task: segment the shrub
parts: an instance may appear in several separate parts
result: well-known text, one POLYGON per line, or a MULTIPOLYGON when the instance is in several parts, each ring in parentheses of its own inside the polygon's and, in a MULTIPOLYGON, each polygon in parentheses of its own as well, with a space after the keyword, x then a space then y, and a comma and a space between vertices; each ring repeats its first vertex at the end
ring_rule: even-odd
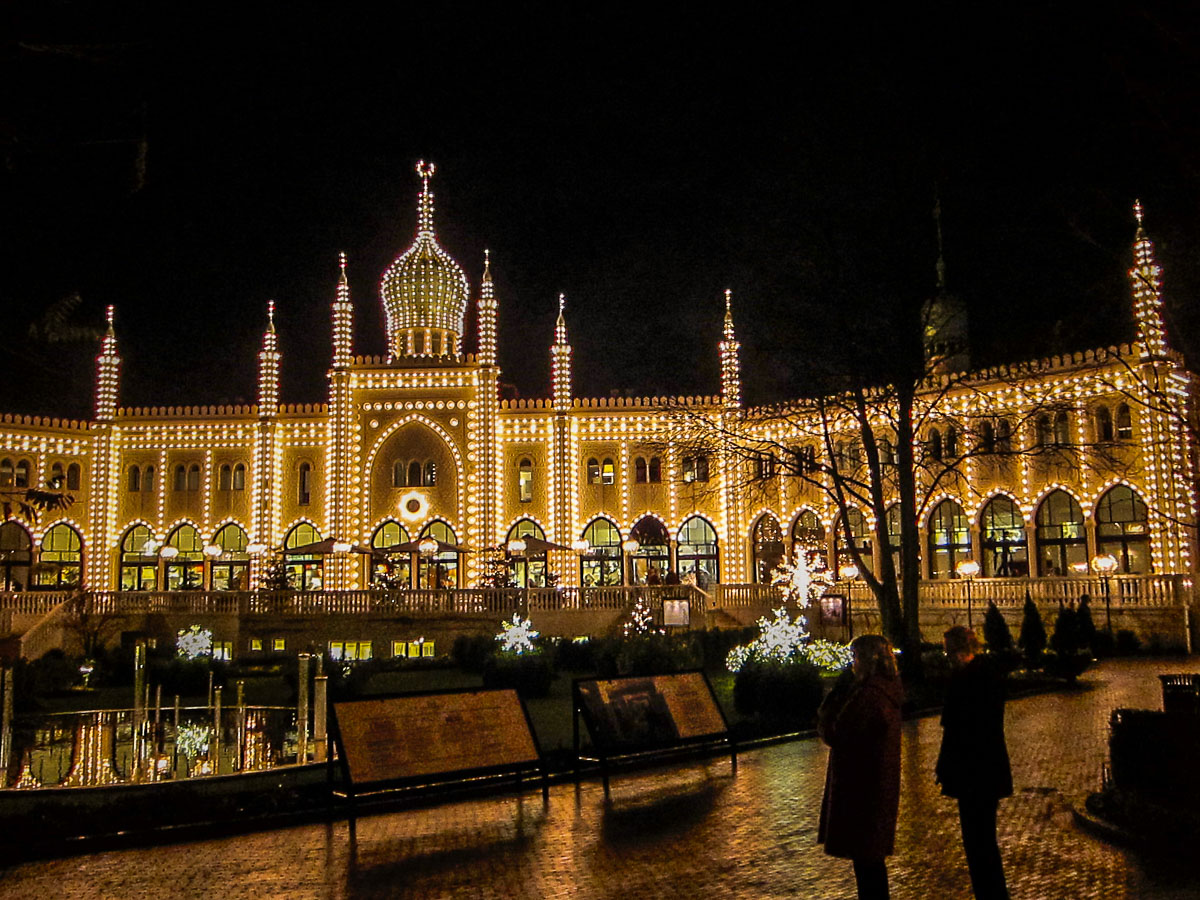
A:
POLYGON ((208 688, 210 670, 213 674, 213 686, 224 686, 227 680, 227 665, 220 661, 213 661, 206 657, 191 659, 176 656, 167 660, 152 657, 147 664, 147 676, 150 683, 162 686, 164 696, 177 695, 191 697, 206 696, 208 688))
POLYGON ((1027 591, 1023 612, 1023 617, 1018 640, 1019 645, 1029 663, 1034 666, 1039 662, 1040 658, 1046 647, 1046 632, 1040 613, 1027 591))
POLYGON ((617 672, 622 675, 646 675, 676 672, 697 667, 697 660, 690 645, 669 635, 650 633, 645 633, 627 637, 621 641, 616 657, 617 672))
POLYGON ((999 610, 994 601, 988 603, 983 625, 984 639, 990 651, 995 652, 1002 652, 1012 649, 1013 641, 1010 629, 1003 615, 999 610))
POLYGON ((1116 653, 1123 655, 1130 655, 1135 654, 1141 649, 1141 641, 1133 631, 1126 629, 1119 629, 1116 634, 1115 647, 1116 653))
POLYGON ((514 654, 510 653, 498 653, 491 656, 485 661, 482 673, 484 686, 491 688, 514 688, 522 698, 544 697, 548 695, 554 674, 550 658, 544 652, 536 651, 531 653, 514 654))
POLYGON ((688 632, 686 638, 691 648, 692 653, 702 667, 708 670, 725 670, 728 653, 736 646, 749 643, 757 636, 758 629, 754 626, 737 628, 713 628, 688 632))
POLYGON ((597 642, 592 640, 578 641, 567 639, 561 639, 554 646, 554 663, 556 670, 587 673, 595 672, 597 668, 597 642))
POLYGON ((789 662, 751 661, 742 666, 735 677, 734 688, 734 707, 742 716, 755 716, 779 724, 785 724, 797 727, 812 727, 823 693, 823 687, 819 667, 807 661, 795 660, 789 662))
POLYGON ((1090 607, 1090 597, 1086 594, 1082 594, 1076 611, 1077 617, 1077 626, 1080 646, 1096 654, 1097 633, 1090 607))
POLYGON ((1054 630, 1049 641, 1051 649, 1061 656, 1067 656, 1079 652, 1080 646, 1077 612, 1070 606, 1064 605, 1060 609, 1055 621, 1054 630))
POLYGON ((451 651, 451 657, 458 666, 465 672, 479 673, 483 671, 487 660, 496 652, 497 644, 494 635, 482 633, 467 635, 460 635, 455 638, 451 651))

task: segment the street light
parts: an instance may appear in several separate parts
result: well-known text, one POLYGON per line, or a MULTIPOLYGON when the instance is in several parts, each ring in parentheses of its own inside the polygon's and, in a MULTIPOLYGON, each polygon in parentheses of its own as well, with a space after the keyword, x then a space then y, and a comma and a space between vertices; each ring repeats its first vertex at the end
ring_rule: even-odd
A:
POLYGON ((1112 636, 1111 605, 1109 578, 1118 565, 1117 559, 1113 555, 1105 553, 1092 557, 1091 564, 1092 569, 1101 576, 1103 587, 1106 611, 1106 629, 1109 635, 1112 636))
POLYGON ((638 551, 640 545, 636 539, 631 538, 626 540, 622 543, 622 549, 628 557, 628 583, 633 585, 636 581, 632 556, 638 551))
POLYGON ((845 600, 845 617, 847 628, 847 635, 849 640, 853 640, 853 628, 851 602, 852 585, 849 583, 859 575, 859 569, 853 562, 844 564, 839 568, 838 573, 841 578, 847 582, 845 600))
POLYGON ((968 628, 972 628, 972 599, 971 586, 973 578, 978 575, 980 568, 979 564, 972 559, 968 558, 959 562, 956 566, 956 571, 961 578, 965 579, 966 583, 968 622, 968 628))

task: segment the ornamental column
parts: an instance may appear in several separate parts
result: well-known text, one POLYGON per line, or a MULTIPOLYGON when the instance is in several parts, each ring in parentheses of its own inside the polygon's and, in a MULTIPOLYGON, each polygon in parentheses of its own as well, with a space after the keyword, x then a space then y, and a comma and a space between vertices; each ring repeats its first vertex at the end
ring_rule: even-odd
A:
MULTIPOLYGON (((276 501, 280 482, 279 474, 280 458, 277 435, 277 419, 279 411, 279 377, 281 356, 279 352, 274 322, 275 302, 268 303, 268 325, 263 335, 262 348, 259 354, 258 401, 258 419, 252 465, 253 491, 251 519, 251 543, 262 546, 269 550, 277 547, 279 540, 279 505, 276 501)), ((258 554, 252 560, 251 584, 257 584, 262 561, 258 554)))
MULTIPOLYGON (((730 583, 747 582, 746 571, 747 537, 743 532, 736 459, 722 447, 719 460, 722 483, 722 493, 726 531, 724 542, 725 559, 721 560, 721 571, 727 575, 730 583)), ((731 434, 735 421, 742 416, 741 400, 739 343, 736 339, 731 307, 732 293, 728 288, 725 292, 725 314, 722 339, 718 345, 721 367, 721 432, 731 434)))
POLYGON ((479 449, 475 457, 478 461, 478 473, 475 490, 482 492, 477 504, 481 514, 480 531, 483 537, 481 546, 497 546, 505 537, 500 533, 499 510, 503 503, 502 461, 497 433, 499 416, 499 384, 500 372, 497 359, 497 330, 498 308, 490 266, 490 252, 485 249, 485 261, 478 304, 477 362, 480 366, 478 404, 478 433, 473 437, 468 434, 468 440, 474 439, 479 449))
MULTIPOLYGON (((572 424, 569 415, 572 405, 571 347, 568 340, 564 314, 566 296, 560 293, 554 343, 551 348, 552 399, 554 415, 551 460, 551 516, 552 540, 569 547, 575 538, 574 530, 575 488, 572 424)), ((557 570, 565 576, 567 570, 561 561, 557 570)), ((573 567, 576 579, 579 567, 573 567)))
MULTIPOLYGON (((355 455, 354 415, 351 379, 353 313, 346 271, 346 256, 343 252, 339 256, 339 276, 332 308, 332 365, 329 372, 330 390, 325 487, 326 491, 326 518, 330 537, 337 542, 354 543, 359 537, 359 522, 354 515, 354 493, 356 486, 353 480, 355 455)), ((326 565, 326 582, 328 589, 337 590, 351 589, 358 586, 357 565, 353 553, 335 553, 326 565)))

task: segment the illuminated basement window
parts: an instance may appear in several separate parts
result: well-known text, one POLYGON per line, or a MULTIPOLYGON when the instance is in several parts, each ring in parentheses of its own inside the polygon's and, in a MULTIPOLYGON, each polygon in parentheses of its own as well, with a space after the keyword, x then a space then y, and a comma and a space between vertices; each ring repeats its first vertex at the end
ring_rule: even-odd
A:
POLYGON ((219 660, 229 661, 233 659, 233 643, 230 641, 214 641, 212 647, 212 659, 219 660))
POLYGON ((286 649, 286 638, 274 638, 272 642, 272 652, 284 652, 286 649))
POLYGON ((261 652, 263 647, 262 640, 260 639, 250 639, 249 644, 249 650, 252 652, 261 652))
POLYGON ((372 659, 372 641, 330 641, 329 646, 329 655, 332 660, 346 661, 367 660, 372 659))

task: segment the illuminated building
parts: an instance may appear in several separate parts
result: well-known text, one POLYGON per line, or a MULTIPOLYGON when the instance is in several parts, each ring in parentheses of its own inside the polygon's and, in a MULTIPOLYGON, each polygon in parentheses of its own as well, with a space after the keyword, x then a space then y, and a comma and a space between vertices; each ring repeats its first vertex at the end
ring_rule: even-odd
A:
MULTIPOLYGON (((522 585, 542 586, 551 572, 565 585, 609 585, 644 581, 651 569, 701 573, 700 583, 757 583, 794 541, 824 542, 834 572, 840 561, 833 506, 823 495, 769 466, 752 501, 742 489, 736 462, 677 450, 669 443, 672 408, 681 405, 718 417, 744 414, 732 294, 726 293, 720 340, 720 396, 690 398, 584 398, 573 393, 567 300, 563 297, 549 348, 552 376, 546 399, 500 399, 496 333, 503 310, 486 256, 474 298, 464 269, 438 244, 430 180, 435 168, 421 164, 416 238, 381 277, 389 353, 381 357, 353 355, 353 308, 343 255, 332 289, 329 397, 325 403, 290 405, 279 402, 281 347, 269 306, 259 359, 257 405, 134 409, 118 405, 121 362, 113 311, 98 360, 93 421, 79 422, 6 415, 0 423, 0 487, 28 487, 59 475, 78 501, 65 513, 34 524, 11 520, 0 533, 3 589, 86 587, 95 590, 245 590, 256 585, 272 554, 283 551, 292 587, 330 592, 388 586, 471 587, 483 578, 485 549, 526 542, 515 571, 522 585), (430 536, 432 552, 383 552, 430 536), (477 335, 463 334, 469 304, 476 306, 477 335)), ((922 522, 924 579, 934 586, 952 579, 964 557, 980 561, 980 579, 1038 580, 1081 573, 1097 555, 1114 555, 1118 574, 1160 577, 1176 602, 1189 602, 1194 559, 1194 472, 1187 418, 1193 380, 1170 349, 1162 323, 1161 274, 1138 207, 1132 278, 1136 335, 1132 344, 976 372, 943 393, 935 376, 923 403, 937 403, 918 436, 922 451, 936 457, 962 455, 963 482, 932 501, 922 522), (1071 449, 1071 464, 1014 451, 1039 444, 1071 449), (969 437, 977 452, 960 454, 969 437)), ((868 512, 849 517, 864 560, 879 560, 868 512)), ((816 426, 800 423, 775 439, 815 454, 816 426)))

